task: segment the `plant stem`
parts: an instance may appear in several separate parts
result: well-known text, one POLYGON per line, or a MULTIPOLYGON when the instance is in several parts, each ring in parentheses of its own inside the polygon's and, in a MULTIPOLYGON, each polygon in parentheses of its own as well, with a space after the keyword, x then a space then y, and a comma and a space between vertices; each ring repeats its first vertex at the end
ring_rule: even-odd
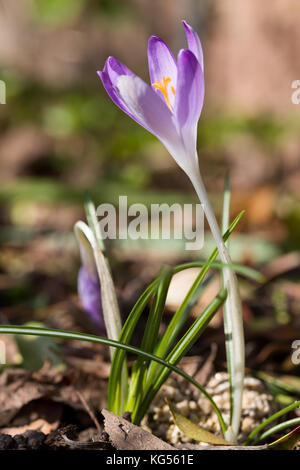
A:
MULTIPOLYGON (((232 339, 232 348, 230 348, 231 359, 230 364, 231 366, 233 397, 232 423, 225 436, 226 440, 236 441, 239 432, 242 407, 242 401, 245 361, 244 342, 244 337, 241 302, 236 275, 230 268, 224 270, 224 283, 228 293, 228 306, 230 306, 230 314, 232 331, 228 333, 228 340, 232 339)), ((223 263, 228 264, 232 263, 224 242, 214 213, 209 199, 199 170, 189 175, 201 203, 219 252, 220 257, 223 263)))

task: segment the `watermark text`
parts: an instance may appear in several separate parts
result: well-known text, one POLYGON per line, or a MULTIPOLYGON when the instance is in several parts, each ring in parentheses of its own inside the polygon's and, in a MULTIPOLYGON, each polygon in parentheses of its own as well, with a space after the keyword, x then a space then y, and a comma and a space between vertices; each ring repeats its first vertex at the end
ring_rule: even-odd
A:
POLYGON ((104 239, 127 239, 136 240, 140 239, 167 240, 173 239, 178 240, 185 239, 185 250, 199 250, 203 248, 204 240, 204 212, 201 204, 180 204, 176 203, 169 205, 165 203, 159 204, 151 204, 150 208, 143 204, 139 203, 135 203, 128 206, 128 200, 127 196, 119 196, 119 202, 118 215, 116 209, 112 204, 106 203, 99 205, 97 209, 97 214, 102 235, 104 239))
POLYGON ((300 104, 300 80, 294 80, 291 85, 291 88, 296 90, 292 93, 291 97, 291 100, 293 104, 300 104))
POLYGON ((6 85, 4 81, 2 80, 0 80, 0 104, 6 104, 6 85))
POLYGON ((294 350, 291 357, 291 360, 294 365, 299 365, 300 363, 300 340, 294 340, 291 346, 294 350))
POLYGON ((2 364, 6 364, 6 346, 4 342, 5 341, 0 340, 0 365, 2 364))

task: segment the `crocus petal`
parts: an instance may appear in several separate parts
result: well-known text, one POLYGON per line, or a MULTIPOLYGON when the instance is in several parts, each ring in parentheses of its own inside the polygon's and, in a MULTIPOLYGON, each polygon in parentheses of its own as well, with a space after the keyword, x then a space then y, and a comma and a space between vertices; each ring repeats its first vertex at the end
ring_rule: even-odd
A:
POLYGON ((196 144, 197 136, 197 126, 203 105, 204 93, 204 78, 201 66, 194 54, 189 50, 181 50, 178 56, 178 74, 176 95, 174 112, 178 130, 181 134, 182 141, 190 158, 197 160, 196 144))
MULTIPOLYGON (((116 84, 119 76, 122 75, 134 76, 133 72, 132 72, 123 64, 112 57, 109 57, 107 60, 103 71, 96 71, 100 78, 106 91, 114 103, 127 114, 145 128, 145 125, 136 118, 130 111, 126 105, 122 100, 117 89, 116 84)), ((146 127, 147 131, 149 129, 146 127)))
POLYGON ((190 25, 184 21, 183 20, 183 24, 185 28, 188 45, 188 47, 194 54, 200 63, 203 71, 204 69, 203 52, 200 40, 198 35, 190 25))
POLYGON ((120 96, 132 114, 152 133, 165 143, 168 142, 178 144, 179 138, 173 121, 171 112, 158 96, 153 89, 140 78, 136 76, 119 76, 117 86, 120 96))
POLYGON ((114 57, 110 56, 107 60, 105 66, 105 70, 108 74, 114 87, 115 86, 116 86, 118 76, 123 75, 129 75, 133 76, 134 74, 126 65, 114 58, 114 57))
POLYGON ((89 315, 94 325, 97 326, 98 330, 105 333, 105 328, 102 309, 101 300, 101 289, 99 279, 95 280, 90 277, 84 266, 83 265, 80 269, 78 276, 78 294, 82 303, 83 308, 89 315))
MULTIPOLYGON (((172 93, 171 86, 176 90, 177 72, 177 68, 175 59, 171 51, 167 45, 163 40, 156 36, 151 36, 148 43, 148 57, 149 71, 151 84, 158 82, 162 83, 163 77, 171 79, 170 84, 168 86, 168 95, 170 102, 171 106, 173 107, 175 97, 173 91, 172 93)), ((165 99, 162 93, 158 90, 157 92, 161 99, 165 102, 165 99)))

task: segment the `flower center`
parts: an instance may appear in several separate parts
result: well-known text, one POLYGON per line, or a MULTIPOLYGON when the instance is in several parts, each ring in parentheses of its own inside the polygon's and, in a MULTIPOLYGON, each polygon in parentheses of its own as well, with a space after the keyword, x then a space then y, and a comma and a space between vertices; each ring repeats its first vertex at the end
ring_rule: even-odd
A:
MULTIPOLYGON (((171 78, 169 77, 163 77, 161 82, 157 81, 151 85, 155 88, 156 92, 158 89, 162 93, 167 105, 172 112, 172 109, 169 98, 167 89, 170 82, 171 82, 171 78)), ((171 85, 171 90, 174 96, 175 96, 176 92, 174 87, 172 86, 171 85)))

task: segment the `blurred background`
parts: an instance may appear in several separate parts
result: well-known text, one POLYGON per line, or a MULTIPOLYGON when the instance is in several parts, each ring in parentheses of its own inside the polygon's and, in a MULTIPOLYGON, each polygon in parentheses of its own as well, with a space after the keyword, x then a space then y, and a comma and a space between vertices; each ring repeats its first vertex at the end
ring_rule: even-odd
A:
MULTIPOLYGON (((299 250, 300 244, 300 139, 300 107, 291 102, 292 82, 300 78, 299 0, 275 0, 264 3, 258 0, 126 0, 1 0, 0 5, 0 79, 6 83, 6 104, 0 105, 0 313, 2 322, 44 321, 55 315, 61 319, 71 310, 79 308, 76 295, 77 273, 80 261, 72 230, 76 220, 84 217, 83 206, 84 196, 87 190, 96 204, 118 201, 118 195, 127 195, 130 202, 195 202, 194 190, 188 180, 158 141, 119 110, 108 98, 96 73, 103 68, 106 57, 112 54, 148 81, 146 54, 148 37, 153 34, 162 37, 175 53, 187 45, 181 18, 190 23, 199 33, 204 49, 206 89, 205 103, 199 125, 198 148, 202 174, 217 212, 221 204, 225 172, 230 169, 232 184, 232 217, 245 208, 246 214, 232 238, 231 249, 234 260, 262 269, 271 281, 253 296, 253 286, 244 286, 245 316, 254 331, 275 332, 272 341, 278 345, 261 357, 278 356, 283 365, 291 341, 300 330, 299 250), (284 354, 280 341, 286 341, 284 354)), ((144 286, 156 273, 162 263, 183 261, 200 253, 183 251, 183 246, 164 241, 159 243, 116 241, 110 250, 113 270, 122 309, 126 313, 144 286)), ((170 298, 169 310, 176 308, 178 286, 188 286, 191 280, 182 278, 170 298)), ((213 246, 208 235, 200 256, 204 258, 213 246)))

